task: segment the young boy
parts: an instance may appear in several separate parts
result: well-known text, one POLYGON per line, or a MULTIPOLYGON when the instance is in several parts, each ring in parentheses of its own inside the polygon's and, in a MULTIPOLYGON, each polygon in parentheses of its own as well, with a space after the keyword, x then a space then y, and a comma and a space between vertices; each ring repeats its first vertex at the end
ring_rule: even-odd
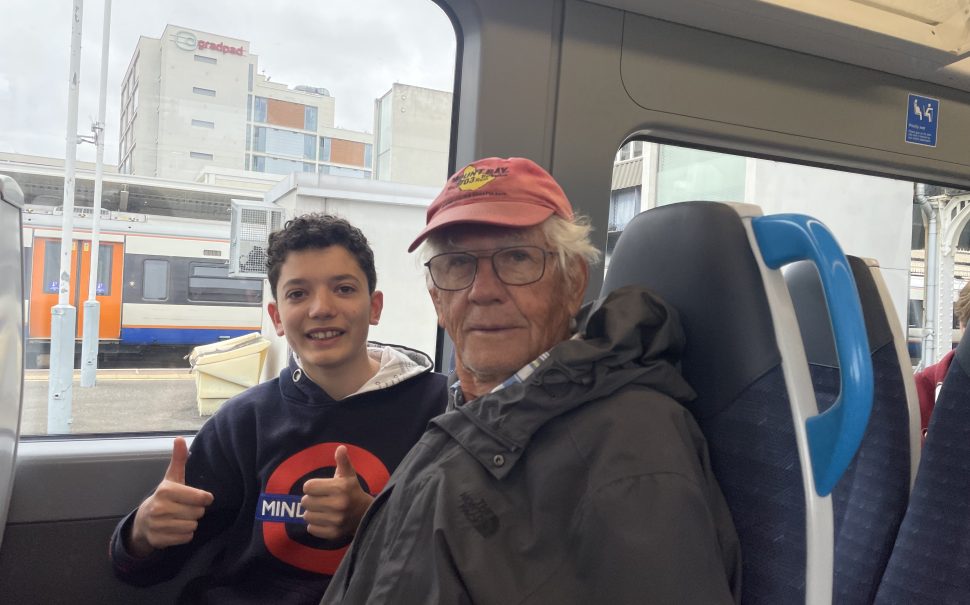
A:
POLYGON ((111 553, 116 575, 129 583, 146 586, 172 578, 198 548, 218 535, 222 540, 219 553, 205 575, 188 583, 179 601, 218 603, 318 603, 372 499, 423 432, 429 420, 443 411, 446 400, 445 377, 431 372, 431 360, 421 353, 399 347, 367 345, 368 329, 380 319, 384 296, 377 289, 373 254, 363 234, 345 220, 326 215, 314 214, 293 219, 269 238, 267 269, 273 297, 267 308, 279 335, 285 336, 295 355, 277 379, 255 386, 229 401, 198 431, 189 454, 183 439, 176 438, 169 468, 155 492, 121 522, 112 536, 111 553))

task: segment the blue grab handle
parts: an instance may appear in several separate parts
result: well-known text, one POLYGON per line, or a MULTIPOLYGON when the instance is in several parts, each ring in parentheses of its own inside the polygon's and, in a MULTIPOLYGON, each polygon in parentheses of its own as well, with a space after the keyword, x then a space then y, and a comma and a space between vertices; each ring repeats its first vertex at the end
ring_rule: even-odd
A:
POLYGON ((805 424, 816 492, 823 497, 830 493, 847 468, 859 447, 871 412, 873 393, 873 376, 867 335, 859 297, 849 264, 833 235, 819 220, 800 214, 778 214, 752 218, 752 227, 766 265, 773 269, 800 260, 811 260, 817 267, 831 320, 840 367, 841 391, 833 406, 823 413, 809 418, 805 424))

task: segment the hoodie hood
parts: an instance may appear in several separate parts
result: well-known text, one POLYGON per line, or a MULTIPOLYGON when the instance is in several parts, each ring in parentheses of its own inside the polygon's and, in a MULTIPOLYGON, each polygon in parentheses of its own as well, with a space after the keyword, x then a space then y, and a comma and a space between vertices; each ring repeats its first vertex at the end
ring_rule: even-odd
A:
POLYGON ((280 375, 280 391, 285 400, 298 403, 324 404, 342 401, 369 392, 385 389, 433 369, 433 363, 429 356, 419 351, 398 345, 389 345, 370 341, 367 346, 369 356, 379 362, 380 366, 377 372, 355 392, 340 400, 335 400, 303 372, 299 359, 295 355, 291 355, 288 367, 283 369, 280 375))
MULTIPOLYGON (((684 346, 684 335, 675 310, 641 287, 629 286, 616 290, 593 303, 586 311, 585 325, 581 337, 561 342, 552 348, 550 355, 524 382, 511 385, 468 402, 433 420, 488 467, 497 442, 510 453, 521 453, 535 432, 551 420, 592 401, 609 396, 621 389, 635 385, 653 390, 683 403, 693 400, 695 393, 678 371, 678 365, 684 346), (482 432, 489 437, 491 444, 482 444, 482 432)), ((513 464, 505 464, 499 475, 507 473, 513 464)))

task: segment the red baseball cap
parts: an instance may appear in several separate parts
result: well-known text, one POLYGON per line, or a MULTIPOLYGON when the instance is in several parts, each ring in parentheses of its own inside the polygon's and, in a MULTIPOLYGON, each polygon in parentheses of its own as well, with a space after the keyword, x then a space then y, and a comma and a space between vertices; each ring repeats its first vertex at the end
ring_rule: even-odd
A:
POLYGON ((540 224, 554 214, 569 220, 573 218, 572 207, 563 191, 550 174, 534 162, 524 158, 498 158, 493 157, 479 160, 468 165, 450 177, 445 187, 428 208, 426 218, 426 226, 408 248, 410 253, 434 231, 454 224, 473 223, 512 227, 528 227, 540 224))

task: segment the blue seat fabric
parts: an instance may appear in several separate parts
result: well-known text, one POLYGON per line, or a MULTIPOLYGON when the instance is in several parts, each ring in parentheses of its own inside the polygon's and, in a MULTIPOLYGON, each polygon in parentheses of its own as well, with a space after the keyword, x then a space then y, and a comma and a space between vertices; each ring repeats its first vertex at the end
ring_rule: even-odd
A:
MULTIPOLYGON (((879 583, 889 559, 907 505, 910 479, 909 413, 902 373, 883 303, 869 269, 861 258, 849 257, 865 319, 873 367, 874 389, 872 413, 859 450, 832 494, 835 530, 835 538, 833 602, 842 605, 868 605, 874 601, 879 583)), ((824 412, 833 404, 840 391, 840 373, 829 320, 816 269, 808 263, 797 263, 786 274, 806 349, 819 410, 824 412)))
POLYGON ((910 501, 891 557, 876 599, 878 604, 970 604, 970 338, 963 338, 947 373, 929 423, 928 432, 910 501))
POLYGON ((709 442, 711 463, 734 519, 741 545, 743 566, 742 603, 751 604, 799 603, 805 601, 805 516, 804 493, 789 401, 763 281, 740 217, 728 206, 719 203, 687 202, 652 209, 633 218, 617 241, 601 294, 632 283, 646 287, 678 310, 687 340, 681 369, 699 397, 688 406, 709 442))

